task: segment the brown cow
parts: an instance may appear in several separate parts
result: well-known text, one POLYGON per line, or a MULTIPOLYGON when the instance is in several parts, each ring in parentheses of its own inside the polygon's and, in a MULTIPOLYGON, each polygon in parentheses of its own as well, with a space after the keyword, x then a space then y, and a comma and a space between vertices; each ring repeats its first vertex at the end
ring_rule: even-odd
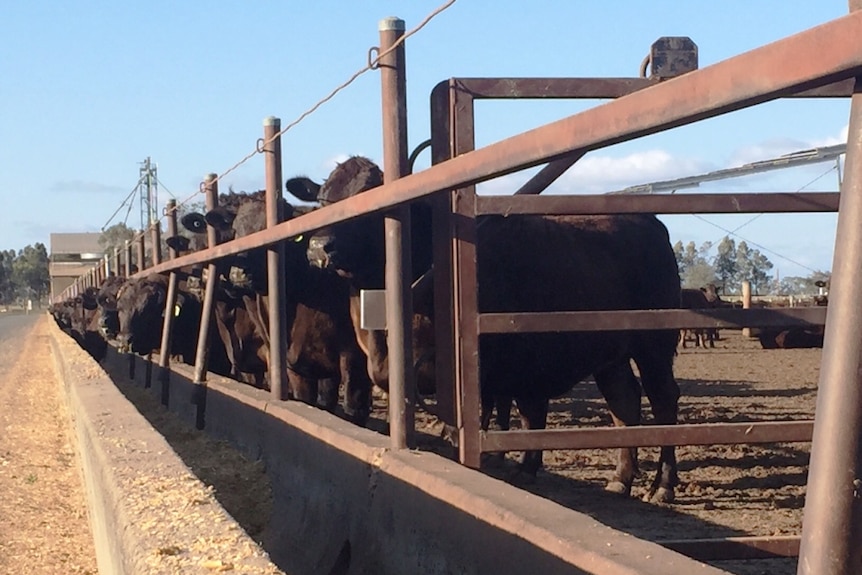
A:
MULTIPOLYGON (((518 216, 486 218, 478 229, 477 254, 479 312, 523 312, 678 308, 681 299, 678 270, 666 227, 653 215, 623 215, 615 216, 518 216)), ((500 398, 515 398, 525 429, 544 429, 550 400, 568 391, 576 383, 592 374, 607 402, 616 425, 638 425, 641 421, 641 389, 648 395, 656 424, 675 424, 677 419, 679 390, 672 367, 679 330, 646 331, 488 334, 480 338, 482 406, 490 406, 500 398), (642 375, 639 383, 629 362, 634 361, 642 375)), ((354 289, 383 289, 384 263, 383 215, 374 214, 342 223, 315 235, 308 259, 322 262, 350 279, 354 289)), ((287 189, 301 199, 332 203, 362 192, 381 183, 379 168, 367 158, 353 157, 338 166, 322 186, 302 177, 287 181, 287 189)), ((429 269, 431 249, 430 218, 421 203, 412 203, 413 267, 418 275, 429 269)), ((659 501, 672 501, 678 479, 674 447, 662 447, 657 474, 647 497, 659 501)), ((617 468, 607 489, 628 494, 637 471, 636 449, 620 449, 617 468)), ((533 475, 541 465, 541 451, 526 452, 521 467, 533 475)), ((482 415, 482 426, 487 428, 489 415, 487 408, 482 415)))
MULTIPOLYGON (((695 289, 686 288, 681 289, 680 300, 680 307, 683 309, 707 309, 715 307, 713 302, 709 300, 704 289, 695 289)), ((701 347, 706 348, 708 343, 709 347, 714 348, 715 329, 694 328, 680 330, 679 344, 682 348, 686 348, 687 339, 693 339, 695 347, 701 347)))

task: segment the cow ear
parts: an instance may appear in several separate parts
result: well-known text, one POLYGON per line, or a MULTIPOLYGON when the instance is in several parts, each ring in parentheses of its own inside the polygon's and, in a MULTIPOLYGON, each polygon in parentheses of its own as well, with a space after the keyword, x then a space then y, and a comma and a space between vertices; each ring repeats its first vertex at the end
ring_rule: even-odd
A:
POLYGON ((171 236, 165 240, 167 245, 171 248, 178 252, 189 250, 190 240, 183 236, 171 236))
POLYGON ((224 230, 230 227, 235 218, 235 214, 223 207, 217 207, 211 210, 204 216, 207 223, 220 230, 224 230))
POLYGON ((206 233, 206 220, 203 214, 193 212, 184 215, 181 219, 181 224, 188 230, 194 233, 206 233))
POLYGON ((308 178, 303 176, 299 176, 287 180, 285 186, 286 190, 295 197, 303 201, 314 202, 318 202, 318 194, 321 186, 308 178))

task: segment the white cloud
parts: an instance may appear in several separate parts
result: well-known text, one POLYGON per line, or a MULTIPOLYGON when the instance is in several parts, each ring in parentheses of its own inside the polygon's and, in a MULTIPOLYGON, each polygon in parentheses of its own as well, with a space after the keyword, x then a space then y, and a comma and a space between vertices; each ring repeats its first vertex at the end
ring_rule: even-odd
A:
POLYGON ((124 193, 128 193, 129 189, 124 189, 119 186, 104 184, 97 182, 78 180, 69 180, 65 181, 59 181, 52 184, 49 188, 51 192, 74 193, 107 193, 111 194, 124 193))

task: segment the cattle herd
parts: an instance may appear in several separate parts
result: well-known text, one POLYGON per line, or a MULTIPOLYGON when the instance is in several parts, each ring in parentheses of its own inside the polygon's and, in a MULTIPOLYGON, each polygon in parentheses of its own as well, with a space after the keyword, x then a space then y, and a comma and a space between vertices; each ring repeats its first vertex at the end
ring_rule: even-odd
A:
MULTIPOLYGON (((514 312, 694 308, 725 306, 713 285, 700 290, 681 290, 676 261, 665 226, 652 214, 602 216, 486 216, 478 227, 477 258, 479 312, 514 312)), ((385 332, 362 329, 359 324, 360 290, 384 288, 385 255, 383 215, 371 214, 284 241, 287 346, 285 375, 289 397, 335 412, 362 426, 370 415, 373 385, 388 390, 388 354, 385 332)), ((590 375, 606 400, 615 425, 638 425, 641 420, 641 394, 645 392, 657 424, 673 424, 677 421, 679 389, 672 371, 677 346, 688 342, 676 329, 645 331, 490 334, 480 337, 482 426, 487 430, 496 409, 496 425, 508 430, 510 405, 515 401, 525 429, 545 428, 550 399, 562 394, 590 375), (641 381, 635 376, 631 362, 637 366, 641 381)), ((269 338, 266 248, 258 248, 216 262, 219 279, 208 342, 208 370, 265 389, 269 388, 269 338)), ((166 276, 156 274, 130 279, 114 276, 51 308, 54 317, 99 362, 105 357, 110 339, 122 351, 146 355, 160 350, 168 282, 166 276)), ((266 228, 264 193, 230 193, 219 196, 219 206, 205 214, 189 213, 180 218, 187 234, 167 239, 170 247, 181 253, 205 248, 207 225, 216 229, 220 243, 266 228)), ((326 205, 382 185, 383 173, 371 160, 355 156, 338 165, 322 186, 303 176, 287 180, 286 191, 307 204, 326 205)), ((194 364, 202 309, 203 268, 180 269, 170 352, 173 360, 194 364)), ((435 391, 433 293, 419 287, 414 292, 413 344, 417 392, 428 396, 435 391)), ((431 283, 417 280, 431 272, 431 207, 416 201, 411 206, 413 280, 418 287, 431 283)), ((678 479, 674 447, 664 447, 648 499, 671 502, 678 479)), ((638 469, 636 449, 619 449, 617 466, 607 489, 628 494, 638 469)), ((535 474, 542 462, 541 451, 525 452, 521 466, 526 473, 535 474)), ((692 331, 697 344, 715 346, 716 330, 692 331)), ((285 220, 315 208, 293 205, 282 199, 285 220)), ((793 337, 767 334, 764 347, 776 347, 793 337)))

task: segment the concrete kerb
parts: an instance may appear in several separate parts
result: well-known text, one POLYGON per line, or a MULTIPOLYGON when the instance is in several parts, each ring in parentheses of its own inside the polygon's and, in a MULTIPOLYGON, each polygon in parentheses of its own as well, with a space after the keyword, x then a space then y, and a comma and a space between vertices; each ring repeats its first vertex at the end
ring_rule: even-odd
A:
POLYGON ((212 494, 187 468, 166 441, 124 397, 106 374, 74 341, 52 325, 52 349, 71 417, 85 484, 100 573, 113 575, 163 573, 211 573, 214 568, 227 567, 246 573, 281 573, 265 553, 235 522, 216 501, 212 494))

